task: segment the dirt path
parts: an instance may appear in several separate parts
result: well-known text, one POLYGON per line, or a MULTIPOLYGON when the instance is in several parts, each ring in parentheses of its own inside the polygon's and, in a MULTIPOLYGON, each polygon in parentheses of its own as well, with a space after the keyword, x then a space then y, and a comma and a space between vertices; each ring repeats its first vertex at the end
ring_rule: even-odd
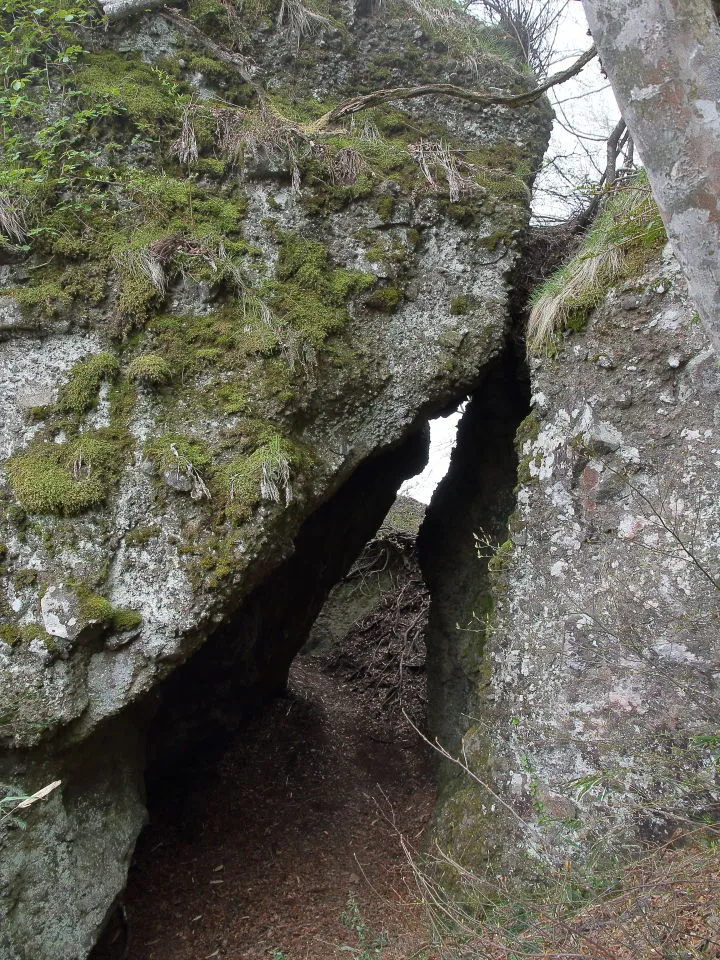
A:
MULTIPOLYGON (((129 882, 126 903, 130 937, 129 960, 328 960, 335 956, 353 956, 346 948, 371 948, 384 931, 390 943, 383 953, 383 960, 409 957, 422 937, 421 922, 412 907, 412 883, 396 831, 417 842, 429 816, 434 797, 428 758, 416 733, 377 712, 377 697, 367 695, 315 657, 294 664, 288 698, 275 700, 244 729, 219 763, 153 811, 152 821, 139 843, 129 882)), ((114 944, 97 957, 119 957, 120 935, 114 944)))

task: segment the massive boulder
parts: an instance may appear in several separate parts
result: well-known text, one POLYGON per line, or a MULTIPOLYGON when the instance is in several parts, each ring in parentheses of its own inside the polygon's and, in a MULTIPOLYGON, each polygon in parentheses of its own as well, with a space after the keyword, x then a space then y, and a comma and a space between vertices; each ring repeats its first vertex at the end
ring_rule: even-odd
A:
POLYGON ((423 464, 425 418, 471 390, 507 342, 509 280, 528 215, 528 179, 544 150, 550 117, 544 103, 513 113, 425 98, 361 115, 343 129, 316 130, 315 119, 336 101, 376 87, 440 79, 506 90, 525 90, 533 80, 509 60, 492 53, 464 61, 457 36, 403 8, 377 13, 369 5, 337 4, 309 38, 263 10, 234 15, 230 5, 210 0, 179 13, 152 13, 105 29, 85 11, 78 21, 78 61, 26 80, 46 107, 19 123, 20 158, 2 181, 5 239, 0 270, 0 536, 2 588, 0 595, 0 781, 7 796, 28 794, 59 778, 63 786, 27 811, 27 830, 6 816, 0 825, 0 956, 5 960, 80 960, 86 956, 124 883, 129 856, 144 819, 143 775, 149 727, 153 763, 186 744, 216 715, 226 692, 239 712, 279 686, 323 599, 380 523, 401 481, 423 464), (73 105, 70 140, 46 134, 70 101, 73 105))
MULTIPOLYGON (((464 774, 449 780, 436 818, 435 836, 442 851, 478 875, 538 875, 546 865, 596 862, 682 833, 718 816, 717 762, 720 581, 720 480, 718 474, 720 415, 720 371, 676 261, 668 251, 641 276, 607 292, 582 330, 566 333, 550 354, 531 361, 532 411, 518 430, 519 482, 506 536, 496 552, 455 549, 455 577, 492 596, 490 619, 482 624, 483 650, 478 649, 463 744, 466 761, 478 780, 464 774)), ((484 487, 465 485, 469 495, 454 499, 460 515, 471 514, 484 487)), ((446 483, 454 485, 469 467, 461 448, 446 483)), ((466 607, 460 633, 476 639, 478 624, 466 607)))

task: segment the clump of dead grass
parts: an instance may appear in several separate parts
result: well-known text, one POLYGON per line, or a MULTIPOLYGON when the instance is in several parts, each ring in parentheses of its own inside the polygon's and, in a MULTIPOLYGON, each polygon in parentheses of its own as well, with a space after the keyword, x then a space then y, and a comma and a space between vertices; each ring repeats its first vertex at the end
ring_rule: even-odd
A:
POLYGON ((542 284, 532 297, 527 336, 528 350, 537 351, 551 343, 556 332, 565 329, 580 330, 585 324, 590 312, 605 296, 611 287, 640 273, 649 259, 659 251, 666 240, 664 227, 644 173, 640 173, 625 183, 621 183, 608 194, 602 209, 575 255, 542 284))

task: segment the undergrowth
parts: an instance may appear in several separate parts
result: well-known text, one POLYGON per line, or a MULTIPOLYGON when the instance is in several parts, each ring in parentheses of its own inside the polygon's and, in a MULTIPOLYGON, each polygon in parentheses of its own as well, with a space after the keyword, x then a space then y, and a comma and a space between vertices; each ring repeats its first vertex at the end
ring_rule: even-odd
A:
POLYGON ((580 872, 568 862, 551 869, 535 871, 535 882, 521 884, 503 876, 462 873, 463 893, 451 898, 433 877, 433 861, 410 852, 421 897, 427 909, 431 927, 432 955, 447 960, 471 957, 475 960, 515 960, 528 957, 556 960, 572 957, 593 960, 703 960, 720 955, 720 925, 717 915, 720 880, 717 859, 718 831, 712 828, 682 833, 670 843, 651 848, 632 862, 616 862, 592 871, 580 872))
POLYGON ((429 35, 444 44, 452 56, 458 58, 478 75, 481 61, 488 57, 496 57, 510 62, 511 55, 502 33, 468 14, 467 5, 457 0, 396 0, 399 6, 403 6, 418 16, 429 35))

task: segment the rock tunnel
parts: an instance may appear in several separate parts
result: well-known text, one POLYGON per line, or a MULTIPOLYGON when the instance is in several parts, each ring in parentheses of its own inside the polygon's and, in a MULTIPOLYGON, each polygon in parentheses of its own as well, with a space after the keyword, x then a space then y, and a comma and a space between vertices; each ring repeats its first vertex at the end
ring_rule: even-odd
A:
MULTIPOLYGON (((342 487, 303 524, 290 555, 137 712, 146 731, 145 770, 149 825, 140 840, 126 890, 93 954, 94 959, 196 957, 199 951, 237 957, 290 955, 304 935, 309 956, 323 956, 323 937, 347 937, 348 903, 373 917, 378 903, 366 902, 369 887, 381 885, 384 899, 396 897, 387 885, 403 876, 401 829, 419 846, 444 772, 424 737, 437 738, 452 751, 470 721, 481 672, 484 622, 492 604, 485 552, 477 544, 503 542, 516 479, 515 433, 528 408, 528 385, 523 365, 510 349, 481 372, 461 418, 448 472, 409 532, 400 532, 400 556, 390 556, 384 523, 403 481, 420 472, 428 459, 427 421, 395 448, 362 464, 342 487), (304 645, 333 588, 353 580, 358 558, 374 544, 383 546, 361 574, 360 590, 390 567, 390 590, 379 595, 384 612, 373 623, 367 609, 319 656, 304 645), (405 639, 393 646, 392 633, 405 639)), ((383 921, 404 926, 402 899, 383 921)), ((392 530, 390 553, 399 548, 392 530)))

